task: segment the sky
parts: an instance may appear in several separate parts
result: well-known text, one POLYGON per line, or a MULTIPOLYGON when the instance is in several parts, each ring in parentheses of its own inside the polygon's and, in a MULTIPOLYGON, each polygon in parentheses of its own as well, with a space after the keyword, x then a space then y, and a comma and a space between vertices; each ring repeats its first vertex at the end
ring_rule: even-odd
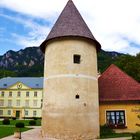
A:
MULTIPOLYGON (((128 54, 135 55, 140 52, 140 7, 139 9, 140 1, 138 0, 73 0, 73 1, 93 34, 95 38, 99 41, 101 45, 103 50, 110 51, 115 51, 128 54)), ((45 40, 48 34, 61 12, 65 6, 68 0, 0 0, 0 55, 2 55, 8 51, 8 50, 12 50, 17 51, 23 49, 27 47, 38 46, 45 40)))

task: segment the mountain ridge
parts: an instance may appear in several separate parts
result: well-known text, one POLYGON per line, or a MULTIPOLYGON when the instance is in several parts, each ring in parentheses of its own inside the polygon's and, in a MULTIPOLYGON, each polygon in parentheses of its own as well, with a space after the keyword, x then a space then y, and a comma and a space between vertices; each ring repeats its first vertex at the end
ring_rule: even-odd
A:
MULTIPOLYGON (((10 50, 5 53, 4 55, 0 56, 0 78, 7 77, 42 77, 44 74, 44 55, 41 51, 39 47, 27 47, 29 48, 22 49, 18 51, 14 51, 10 50)), ((108 52, 108 51, 101 50, 98 54, 98 72, 103 73, 111 64, 115 64, 117 66, 126 73, 130 76, 132 77, 139 82, 140 82, 140 53, 139 53, 135 56, 130 55, 112 51, 108 52)))
MULTIPOLYGON (((20 49, 19 51, 15 51, 11 50, 7 51, 5 54, 0 56, 0 67, 1 71, 0 73, 0 77, 9 76, 11 76, 9 72, 12 72, 12 76, 14 72, 14 75, 20 77, 31 76, 43 76, 44 55, 41 51, 39 47, 38 47, 32 46, 34 47, 28 47, 24 49, 20 49), (5 74, 2 74, 2 71, 8 71, 9 75, 5 74)), ((113 52, 109 52, 102 50, 98 54, 98 64, 99 68, 98 69, 102 72, 112 63, 116 60, 119 56, 124 55, 124 54, 112 51, 113 52)))

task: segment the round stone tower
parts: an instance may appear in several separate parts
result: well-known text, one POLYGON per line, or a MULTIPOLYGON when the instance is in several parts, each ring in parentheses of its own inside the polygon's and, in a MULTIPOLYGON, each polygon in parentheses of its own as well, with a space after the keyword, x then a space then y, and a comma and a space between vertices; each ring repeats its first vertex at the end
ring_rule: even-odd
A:
POLYGON ((93 139, 99 135, 99 107, 98 90, 97 67, 97 52, 101 47, 97 40, 94 37, 89 29, 75 6, 71 0, 69 0, 67 4, 49 34, 47 38, 40 46, 41 50, 45 53, 44 76, 44 93, 42 115, 42 136, 47 137, 57 138, 63 140, 86 140, 93 139))

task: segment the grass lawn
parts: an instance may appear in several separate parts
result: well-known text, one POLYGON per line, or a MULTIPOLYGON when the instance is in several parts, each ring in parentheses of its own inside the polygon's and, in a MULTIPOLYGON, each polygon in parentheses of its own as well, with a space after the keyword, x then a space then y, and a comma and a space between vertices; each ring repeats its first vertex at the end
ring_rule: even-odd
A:
MULTIPOLYGON (((0 126, 0 138, 7 137, 5 136, 13 135, 15 130, 15 127, 7 126, 0 126)), ((32 128, 21 128, 22 133, 24 131, 26 131, 32 128)))
MULTIPOLYGON (((26 125, 24 126, 29 126, 29 121, 31 120, 10 120, 10 125, 14 125, 14 127, 16 123, 18 122, 22 122, 26 125)), ((41 119, 37 119, 36 122, 36 126, 41 126, 41 119)), ((4 125, 2 123, 2 119, 0 122, 0 125, 4 125)))
POLYGON ((108 135, 110 134, 106 135, 100 136, 101 139, 108 138, 112 138, 125 137, 131 137, 132 135, 132 133, 114 133, 112 134, 108 135))

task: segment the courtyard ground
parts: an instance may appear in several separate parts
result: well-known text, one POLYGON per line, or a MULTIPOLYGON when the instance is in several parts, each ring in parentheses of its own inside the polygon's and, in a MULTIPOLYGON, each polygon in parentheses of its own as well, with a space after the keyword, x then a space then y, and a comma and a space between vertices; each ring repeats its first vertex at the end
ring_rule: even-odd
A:
MULTIPOLYGON (((41 127, 38 126, 36 127, 35 128, 25 132, 22 132, 21 136, 21 140, 56 140, 58 139, 50 138, 42 139, 41 134, 41 127)), ((129 140, 130 138, 131 137, 123 138, 125 137, 121 138, 116 138, 102 139, 100 140, 129 140)), ((20 138, 14 138, 14 135, 12 135, 1 139, 0 140, 17 140, 20 138)), ((98 138, 97 140, 99 140, 98 138)))

